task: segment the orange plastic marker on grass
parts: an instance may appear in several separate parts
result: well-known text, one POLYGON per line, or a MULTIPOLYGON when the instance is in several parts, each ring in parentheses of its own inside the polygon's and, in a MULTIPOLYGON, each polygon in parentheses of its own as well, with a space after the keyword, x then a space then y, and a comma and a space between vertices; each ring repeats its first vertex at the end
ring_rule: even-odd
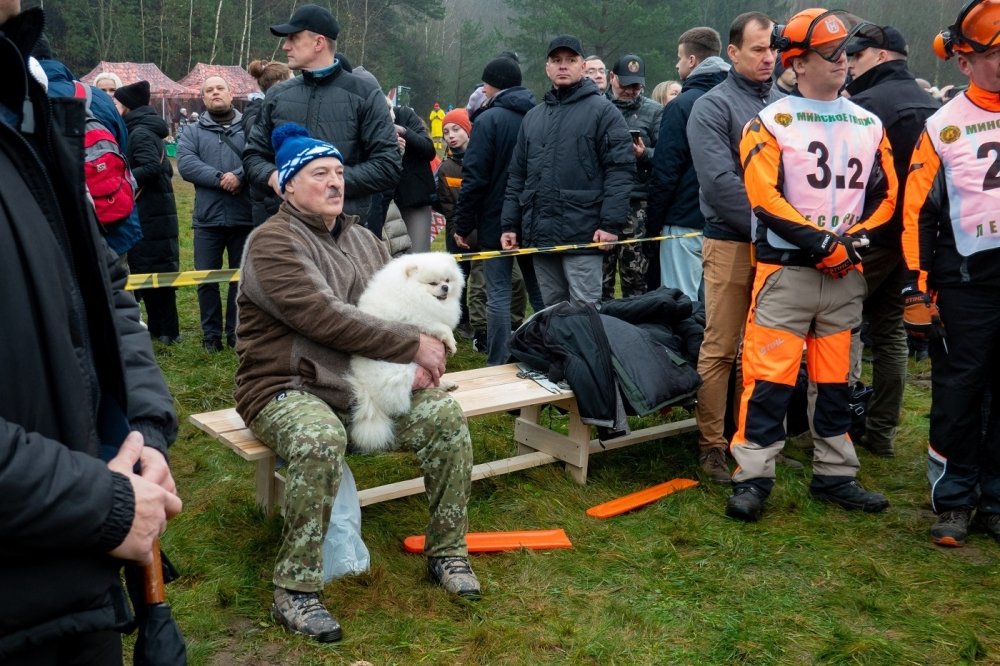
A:
MULTIPOLYGON (((572 544, 562 529, 548 530, 468 533, 466 537, 469 553, 475 553, 498 552, 523 549, 536 550, 571 548, 572 544)), ((425 542, 425 536, 411 536, 405 538, 403 544, 406 552, 418 554, 423 553, 425 542)))
POLYGON ((616 499, 590 508, 585 512, 589 516, 604 519, 620 515, 632 510, 651 503, 675 492, 688 489, 699 485, 697 481, 688 479, 678 478, 616 499))

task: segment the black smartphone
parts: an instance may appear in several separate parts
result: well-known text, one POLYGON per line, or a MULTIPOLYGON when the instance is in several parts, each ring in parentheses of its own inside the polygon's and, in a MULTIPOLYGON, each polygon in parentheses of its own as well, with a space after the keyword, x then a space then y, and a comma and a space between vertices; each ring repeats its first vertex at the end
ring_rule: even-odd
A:
POLYGON ((631 129, 630 128, 629 132, 632 138, 633 143, 638 143, 641 135, 641 130, 631 129))

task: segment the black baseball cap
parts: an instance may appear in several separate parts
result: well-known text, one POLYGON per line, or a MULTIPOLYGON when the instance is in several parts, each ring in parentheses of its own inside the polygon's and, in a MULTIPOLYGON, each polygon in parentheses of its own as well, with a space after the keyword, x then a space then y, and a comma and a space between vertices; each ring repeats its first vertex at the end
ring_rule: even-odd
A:
POLYGON ((287 23, 269 27, 272 34, 279 37, 283 37, 306 30, 322 35, 333 40, 337 39, 339 32, 339 26, 337 21, 330 11, 325 8, 311 4, 306 4, 297 8, 287 23))
POLYGON ((853 56, 867 48, 883 49, 896 52, 905 55, 909 55, 906 42, 902 34, 894 27, 887 25, 886 26, 870 28, 860 31, 847 47, 846 52, 848 56, 853 56))
POLYGON ((546 55, 551 56, 553 52, 561 48, 570 50, 583 58, 583 51, 581 42, 577 37, 570 35, 559 35, 551 40, 546 55))
POLYGON ((642 58, 634 54, 628 54, 621 57, 612 68, 612 72, 617 76, 620 85, 625 86, 636 84, 645 85, 644 64, 642 58))

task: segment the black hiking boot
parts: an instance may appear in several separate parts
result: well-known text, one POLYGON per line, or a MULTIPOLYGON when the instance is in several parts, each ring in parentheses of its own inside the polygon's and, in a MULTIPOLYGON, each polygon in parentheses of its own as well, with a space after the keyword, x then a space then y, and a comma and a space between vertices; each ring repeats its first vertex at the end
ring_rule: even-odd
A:
POLYGON ((976 518, 976 525, 984 530, 988 534, 998 541, 1000 541, 1000 514, 996 513, 984 513, 981 511, 977 511, 976 518))
POLYGON ((810 492, 817 499, 835 504, 847 510, 855 510, 859 509, 865 512, 874 513, 883 511, 889 507, 889 501, 884 495, 865 489, 855 479, 840 484, 823 488, 811 487, 810 492))
POLYGON ((965 545, 972 516, 971 510, 955 510, 953 511, 944 511, 938 514, 937 520, 931 529, 932 540, 936 545, 957 548, 965 545))

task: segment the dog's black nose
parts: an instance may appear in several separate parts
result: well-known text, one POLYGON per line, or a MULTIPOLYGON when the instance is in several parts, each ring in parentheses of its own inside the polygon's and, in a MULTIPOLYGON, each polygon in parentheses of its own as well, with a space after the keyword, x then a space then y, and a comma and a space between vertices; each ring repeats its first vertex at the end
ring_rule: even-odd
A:
POLYGON ((449 290, 449 286, 446 284, 445 284, 441 286, 441 288, 443 293, 447 293, 449 290))

